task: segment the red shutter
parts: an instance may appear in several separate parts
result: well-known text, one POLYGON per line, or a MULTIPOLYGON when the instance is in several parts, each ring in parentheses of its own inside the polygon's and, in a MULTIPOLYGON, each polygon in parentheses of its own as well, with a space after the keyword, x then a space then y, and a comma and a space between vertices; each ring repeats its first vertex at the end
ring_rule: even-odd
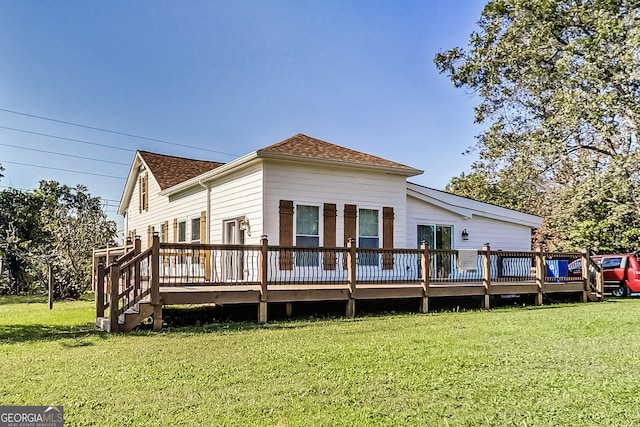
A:
MULTIPOLYGON (((394 239, 394 211, 393 207, 383 207, 383 249, 393 249, 394 245, 393 243, 394 239)), ((383 252, 383 259, 382 263, 385 270, 393 269, 393 265, 394 261, 392 252, 383 252)))
MULTIPOLYGON (((293 246, 293 215, 294 211, 293 206, 293 201, 284 200, 280 200, 279 211, 279 246, 293 246)), ((280 253, 279 264, 280 270, 293 270, 293 251, 281 251, 280 253)))
MULTIPOLYGON (((326 247, 332 248, 336 246, 336 204, 325 203, 323 209, 324 222, 323 237, 323 246, 326 247)), ((336 255, 335 251, 326 251, 323 256, 323 268, 326 270, 336 270, 336 255)))

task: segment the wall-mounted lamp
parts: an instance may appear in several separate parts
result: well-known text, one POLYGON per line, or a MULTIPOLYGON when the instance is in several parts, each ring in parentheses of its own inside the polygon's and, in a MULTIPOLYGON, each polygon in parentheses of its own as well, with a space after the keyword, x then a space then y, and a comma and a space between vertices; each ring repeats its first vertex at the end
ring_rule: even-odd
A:
POLYGON ((242 231, 246 231, 248 236, 251 236, 251 228, 249 220, 247 216, 245 215, 244 217, 240 219, 239 224, 239 229, 242 231))
POLYGON ((469 234, 467 230, 468 229, 463 229, 462 233, 461 234, 463 240, 468 240, 469 238, 469 234))

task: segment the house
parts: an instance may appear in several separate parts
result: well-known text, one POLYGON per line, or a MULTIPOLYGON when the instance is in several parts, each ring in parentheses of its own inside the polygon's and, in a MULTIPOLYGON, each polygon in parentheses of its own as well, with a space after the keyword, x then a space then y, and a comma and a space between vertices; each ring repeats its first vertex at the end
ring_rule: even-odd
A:
POLYGON ((526 251, 531 249, 531 230, 541 225, 541 218, 428 188, 408 181, 412 177, 422 174, 421 170, 372 155, 363 153, 301 134, 289 138, 226 163, 189 159, 141 151, 137 152, 127 179, 119 209, 124 218, 126 236, 142 236, 142 248, 149 246, 154 232, 160 233, 160 242, 230 244, 258 244, 262 235, 268 236, 269 245, 325 247, 345 247, 349 238, 354 238, 359 248, 417 248, 424 240, 433 249, 478 249, 488 242, 493 250, 526 251))
POLYGON ((344 301, 348 317, 356 314, 356 300, 419 298, 421 312, 428 311, 430 298, 465 297, 481 298, 483 307, 489 308, 491 299, 509 295, 534 295, 536 304, 541 304, 545 295, 575 293, 584 301, 602 299, 602 289, 585 270, 579 279, 551 273, 546 260, 559 264, 581 257, 587 266, 588 254, 531 252, 531 231, 541 225, 541 218, 428 188, 408 181, 424 171, 403 164, 299 134, 224 164, 137 151, 128 176, 118 212, 124 215, 127 236, 142 236, 123 248, 94 251, 94 288, 96 292, 96 325, 111 332, 131 330, 152 314, 154 331, 162 327, 162 306, 178 304, 244 304, 257 306, 258 322, 267 322, 268 305, 285 304, 289 314, 293 303, 304 301, 344 301))

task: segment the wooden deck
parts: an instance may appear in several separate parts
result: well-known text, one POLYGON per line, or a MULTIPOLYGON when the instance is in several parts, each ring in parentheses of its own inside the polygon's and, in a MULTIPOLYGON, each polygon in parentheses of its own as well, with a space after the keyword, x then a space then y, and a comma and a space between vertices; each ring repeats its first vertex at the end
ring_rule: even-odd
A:
POLYGON ((537 252, 503 253, 491 251, 486 247, 478 252, 478 267, 470 273, 458 268, 457 251, 430 251, 425 247, 419 250, 360 250, 356 248, 314 248, 270 247, 264 242, 259 246, 192 245, 160 244, 156 235, 152 247, 142 253, 139 240, 108 266, 96 262, 96 309, 97 325, 102 329, 114 332, 130 330, 146 318, 152 316, 155 330, 162 328, 162 307, 168 305, 209 304, 223 305, 238 304, 256 304, 258 322, 267 322, 269 303, 292 303, 312 301, 344 301, 346 315, 354 316, 357 301, 388 299, 416 299, 422 312, 428 312, 430 298, 455 297, 482 297, 483 308, 489 308, 492 298, 509 295, 534 295, 536 304, 542 304, 544 295, 575 293, 583 302, 602 299, 601 274, 590 275, 588 257, 582 253, 556 254, 537 252), (568 261, 580 257, 586 260, 582 277, 548 277, 547 259, 568 261), (295 264, 294 257, 303 250, 305 263, 295 264), (310 267, 306 265, 311 258, 319 263, 310 267), (357 264, 360 256, 367 263, 357 264))

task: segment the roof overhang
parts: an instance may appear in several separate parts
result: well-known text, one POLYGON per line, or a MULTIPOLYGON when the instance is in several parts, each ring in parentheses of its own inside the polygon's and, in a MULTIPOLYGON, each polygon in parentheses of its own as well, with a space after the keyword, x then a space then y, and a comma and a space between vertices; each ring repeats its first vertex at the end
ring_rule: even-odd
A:
POLYGON ((137 150, 129 172, 127 176, 125 185, 118 209, 118 213, 122 215, 126 214, 127 207, 136 184, 136 180, 135 177, 139 168, 143 165, 147 170, 148 167, 140 155, 137 150))
POLYGON ((540 227, 542 223, 541 217, 505 208, 452 194, 407 182, 407 195, 439 207, 457 214, 466 219, 470 219, 474 216, 478 216, 534 228, 540 227))
POLYGON ((422 174, 424 171, 417 169, 406 167, 407 168, 384 166, 370 165, 361 163, 335 160, 317 158, 313 158, 305 156, 267 152, 263 152, 259 150, 255 154, 260 158, 308 163, 328 166, 353 168, 398 175, 409 177, 422 174))

